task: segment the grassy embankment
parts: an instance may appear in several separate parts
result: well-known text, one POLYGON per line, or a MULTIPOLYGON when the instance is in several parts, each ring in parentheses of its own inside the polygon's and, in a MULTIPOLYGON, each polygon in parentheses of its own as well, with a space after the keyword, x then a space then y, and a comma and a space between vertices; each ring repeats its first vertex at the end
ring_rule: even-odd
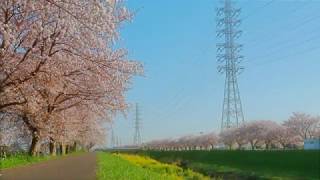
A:
POLYGON ((47 156, 45 156, 33 157, 26 154, 18 154, 20 155, 10 156, 5 159, 1 159, 0 161, 1 161, 0 165, 0 169, 5 169, 10 168, 27 165, 30 164, 39 162, 48 160, 53 159, 53 157, 47 156))
MULTIPOLYGON (((28 165, 31 164, 49 160, 51 160, 63 157, 65 156, 47 156, 49 155, 43 156, 31 156, 25 153, 20 153, 22 154, 12 155, 14 156, 9 156, 5 159, 0 159, 0 169, 6 169, 11 168, 28 165)), ((69 154, 66 155, 75 155, 83 153, 83 151, 76 151, 78 152, 73 152, 69 154)))
POLYGON ((298 151, 161 151, 146 151, 138 152, 138 154, 148 156, 162 162, 176 164, 182 167, 192 169, 206 175, 213 177, 222 177, 226 179, 244 178, 263 179, 320 179, 320 151, 304 151, 300 150, 298 151))
POLYGON ((97 176, 99 180, 113 179, 122 180, 127 180, 129 176, 131 180, 139 180, 143 179, 150 180, 180 180, 184 179, 205 180, 209 178, 202 175, 194 172, 190 170, 183 170, 182 168, 172 165, 161 163, 152 159, 133 155, 121 154, 116 154, 104 153, 100 152, 98 155, 98 167, 97 176))

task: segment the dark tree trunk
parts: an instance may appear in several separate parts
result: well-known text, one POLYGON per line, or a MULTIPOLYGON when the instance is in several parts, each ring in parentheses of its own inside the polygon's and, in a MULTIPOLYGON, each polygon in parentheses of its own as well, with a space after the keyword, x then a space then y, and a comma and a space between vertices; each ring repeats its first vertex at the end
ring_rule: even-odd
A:
POLYGON ((69 154, 71 150, 70 149, 70 145, 66 145, 66 154, 69 154))
POLYGON ((23 118, 22 119, 25 124, 28 128, 31 133, 32 131, 32 140, 31 145, 29 149, 29 155, 34 156, 37 154, 38 146, 38 145, 40 138, 39 130, 30 122, 29 118, 25 115, 21 117, 23 118))
POLYGON ((269 150, 270 148, 270 143, 266 143, 266 149, 269 150))
POLYGON ((31 145, 29 151, 29 155, 34 156, 37 154, 38 149, 39 137, 37 133, 35 132, 33 132, 32 135, 32 140, 31 145))
POLYGON ((49 145, 50 155, 52 156, 56 156, 56 143, 54 141, 50 141, 49 145))
POLYGON ((77 150, 77 142, 74 142, 73 146, 72 151, 76 152, 77 150))
POLYGON ((59 143, 59 154, 62 155, 62 145, 63 144, 59 143))

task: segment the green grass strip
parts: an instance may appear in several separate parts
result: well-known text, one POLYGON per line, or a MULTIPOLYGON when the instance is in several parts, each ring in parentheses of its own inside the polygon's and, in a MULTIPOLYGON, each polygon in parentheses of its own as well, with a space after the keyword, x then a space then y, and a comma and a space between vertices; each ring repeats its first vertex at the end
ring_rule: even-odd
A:
POLYGON ((116 155, 128 161, 146 169, 162 174, 166 174, 171 176, 177 179, 181 179, 200 180, 209 180, 209 177, 205 177, 205 176, 199 173, 193 172, 192 170, 188 169, 184 169, 175 165, 171 164, 161 163, 160 162, 150 158, 136 155, 122 154, 118 154, 116 155))
POLYGON ((27 155, 23 154, 19 154, 19 155, 12 156, 5 159, 0 160, 1 161, 0 168, 1 169, 5 169, 17 167, 31 164, 48 160, 53 159, 53 157, 48 156, 34 157, 27 155))
POLYGON ((10 156, 5 159, 0 159, 0 169, 6 169, 18 167, 32 164, 37 163, 44 161, 51 160, 68 156, 72 155, 76 155, 84 153, 84 151, 76 151, 78 152, 73 152, 64 156, 48 156, 50 155, 44 156, 31 156, 27 154, 19 154, 12 156, 10 156))
POLYGON ((118 156, 113 155, 108 153, 99 152, 98 154, 97 152, 98 161, 98 165, 97 176, 98 180, 109 180, 113 179, 118 180, 129 180, 127 179, 134 180, 175 180, 176 178, 166 174, 162 174, 151 171, 138 166, 131 163, 125 160, 118 156))

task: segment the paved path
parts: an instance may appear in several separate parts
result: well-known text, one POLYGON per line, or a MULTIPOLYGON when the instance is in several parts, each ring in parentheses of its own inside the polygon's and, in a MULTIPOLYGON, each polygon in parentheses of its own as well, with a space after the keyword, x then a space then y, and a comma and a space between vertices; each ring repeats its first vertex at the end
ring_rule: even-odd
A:
POLYGON ((96 180, 96 175, 95 171, 96 167, 96 156, 93 152, 80 155, 73 155, 66 157, 60 159, 52 160, 22 167, 5 170, 1 172, 3 176, 0 176, 0 180, 96 180))

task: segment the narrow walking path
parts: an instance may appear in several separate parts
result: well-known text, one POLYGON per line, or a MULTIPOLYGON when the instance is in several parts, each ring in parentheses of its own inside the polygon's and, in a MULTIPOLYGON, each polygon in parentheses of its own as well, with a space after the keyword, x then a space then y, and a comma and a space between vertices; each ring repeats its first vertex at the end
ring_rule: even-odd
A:
POLYGON ((0 178, 0 180, 96 180, 96 153, 87 153, 85 154, 71 156, 73 155, 59 159, 47 161, 22 167, 15 168, 1 171, 2 175, 0 178))

